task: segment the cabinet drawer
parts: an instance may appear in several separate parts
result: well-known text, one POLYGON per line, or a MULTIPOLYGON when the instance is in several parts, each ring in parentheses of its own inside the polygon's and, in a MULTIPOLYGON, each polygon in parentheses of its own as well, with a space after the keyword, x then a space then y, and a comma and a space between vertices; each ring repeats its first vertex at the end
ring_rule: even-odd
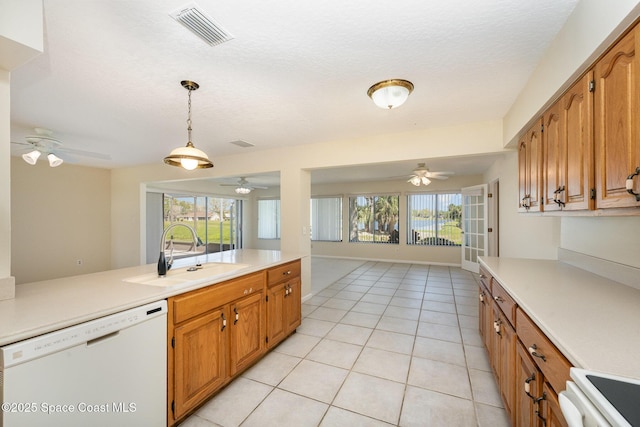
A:
POLYGON ((247 295, 260 291, 264 289, 264 272, 262 271, 226 281, 205 288, 174 297, 169 300, 173 305, 173 323, 177 324, 198 315, 247 295))
POLYGON ((294 277, 300 276, 301 272, 301 264, 300 260, 292 262, 283 265, 272 268, 267 271, 267 278, 268 286, 271 286, 294 277))
POLYGON ((516 329, 517 335, 526 349, 527 349, 551 386, 558 393, 566 388, 566 382, 570 379, 569 372, 571 364, 545 335, 522 310, 517 309, 516 313, 516 329))
POLYGON ((493 279, 490 273, 485 269, 481 266, 479 268, 480 280, 481 282, 484 286, 489 292, 491 295, 492 290, 491 286, 493 279))
POLYGON ((514 325, 515 323, 515 317, 516 303, 498 282, 492 279, 492 296, 495 301, 511 324, 514 325))

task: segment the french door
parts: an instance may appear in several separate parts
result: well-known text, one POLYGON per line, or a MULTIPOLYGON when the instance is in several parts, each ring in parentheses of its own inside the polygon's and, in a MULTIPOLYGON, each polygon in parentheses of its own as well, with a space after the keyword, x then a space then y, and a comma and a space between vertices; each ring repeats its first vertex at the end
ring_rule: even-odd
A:
POLYGON ((461 264, 462 268, 477 273, 479 272, 478 257, 483 256, 487 254, 488 241, 487 230, 488 226, 487 221, 487 184, 476 185, 462 189, 462 228, 463 232, 462 247, 462 259, 461 264))

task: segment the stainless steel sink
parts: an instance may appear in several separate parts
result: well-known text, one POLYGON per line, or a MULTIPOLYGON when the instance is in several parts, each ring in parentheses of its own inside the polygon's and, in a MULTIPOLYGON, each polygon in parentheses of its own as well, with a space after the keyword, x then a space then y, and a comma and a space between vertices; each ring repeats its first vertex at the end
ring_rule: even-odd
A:
POLYGON ((168 270, 166 277, 161 277, 155 272, 132 277, 124 279, 125 282, 155 286, 165 287, 188 284, 194 284, 198 282, 202 282, 208 279, 215 279, 219 276, 231 273, 250 266, 248 264, 230 263, 217 263, 213 262, 204 264, 200 267, 193 271, 189 271, 194 267, 186 267, 168 270))

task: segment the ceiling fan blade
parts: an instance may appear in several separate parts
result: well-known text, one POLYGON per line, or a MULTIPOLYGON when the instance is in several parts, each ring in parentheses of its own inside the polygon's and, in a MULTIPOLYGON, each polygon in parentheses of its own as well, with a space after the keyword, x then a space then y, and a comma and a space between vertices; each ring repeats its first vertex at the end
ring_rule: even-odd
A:
POLYGON ((66 153, 80 156, 89 157, 105 160, 111 160, 111 156, 107 154, 100 153, 82 150, 61 147, 54 150, 54 151, 62 153, 66 153))
POLYGON ((443 175, 436 175, 434 176, 430 176, 427 178, 432 179, 441 180, 445 180, 449 178, 449 176, 443 175))

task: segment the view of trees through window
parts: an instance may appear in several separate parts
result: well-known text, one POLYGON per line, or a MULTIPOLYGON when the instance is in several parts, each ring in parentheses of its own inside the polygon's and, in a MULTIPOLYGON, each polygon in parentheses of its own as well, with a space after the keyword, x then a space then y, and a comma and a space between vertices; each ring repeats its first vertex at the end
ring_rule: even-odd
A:
POLYGON ((462 242, 462 231, 461 227, 462 211, 461 201, 462 197, 460 193, 448 193, 444 194, 414 194, 408 196, 408 211, 409 215, 408 222, 408 232, 407 243, 413 245, 432 245, 459 246, 462 242))
MULTIPOLYGON (((192 227, 196 232, 202 246, 198 247, 195 251, 208 253, 239 248, 241 240, 241 221, 237 220, 241 218, 242 200, 199 196, 191 196, 163 194, 163 215, 165 228, 174 223, 183 223, 192 227)), ((192 237, 189 231, 183 227, 176 227, 171 231, 174 241, 184 246, 185 242, 192 243, 192 237)))
POLYGON ((365 242, 399 244, 399 238, 398 222, 399 216, 399 196, 395 195, 365 195, 361 196, 354 196, 349 198, 349 222, 350 226, 349 239, 350 242, 365 242))

